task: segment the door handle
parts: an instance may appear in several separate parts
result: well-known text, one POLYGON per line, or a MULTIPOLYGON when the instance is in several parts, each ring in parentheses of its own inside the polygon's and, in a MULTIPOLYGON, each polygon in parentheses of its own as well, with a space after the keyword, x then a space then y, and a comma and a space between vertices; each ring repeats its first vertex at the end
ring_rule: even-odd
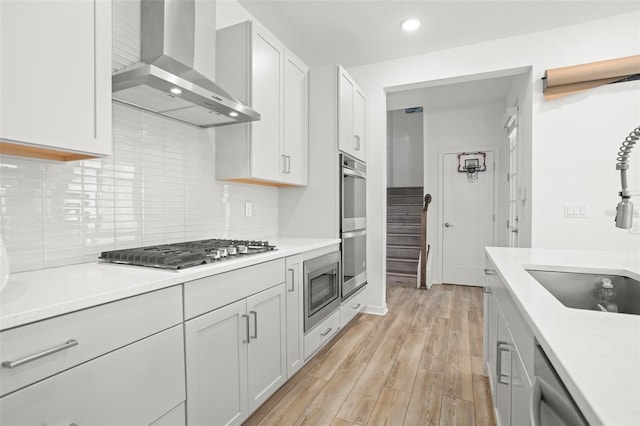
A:
POLYGON ((502 352, 510 352, 509 343, 502 341, 497 341, 497 355, 496 370, 497 382, 501 384, 510 385, 509 381, 505 380, 502 378, 510 379, 510 374, 502 374, 502 352))
POLYGON ((291 288, 287 291, 291 292, 294 292, 295 290, 295 273, 294 269, 291 268, 287 270, 291 273, 291 288))
POLYGON ((358 135, 354 135, 354 149, 355 151, 359 151, 360 149, 360 136, 358 135))
POLYGON ((250 332, 249 327, 250 329, 249 320, 249 315, 243 314, 242 317, 245 318, 246 322, 246 340, 243 340, 242 344, 243 343, 250 343, 250 332))
POLYGON ((254 316, 254 335, 249 337, 256 339, 258 338, 257 327, 258 322, 257 317, 257 311, 253 311, 253 310, 249 312, 250 316, 252 313, 254 316))
POLYGON ((448 222, 446 222, 445 224, 444 222, 444 227, 450 228, 448 227, 454 227, 454 225, 448 222))
POLYGON ((291 157, 288 155, 286 155, 285 158, 285 173, 290 174, 291 172, 291 157))

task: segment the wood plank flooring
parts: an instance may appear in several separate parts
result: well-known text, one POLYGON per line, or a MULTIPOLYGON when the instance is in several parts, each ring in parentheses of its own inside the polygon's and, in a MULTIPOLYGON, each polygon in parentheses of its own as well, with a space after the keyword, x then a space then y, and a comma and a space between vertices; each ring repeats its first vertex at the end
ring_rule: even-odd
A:
POLYGON ((245 425, 451 425, 478 426, 495 425, 487 380, 482 373, 482 345, 483 295, 482 288, 447 285, 435 285, 429 290, 420 290, 410 286, 388 286, 387 293, 388 314, 384 316, 361 314, 357 317, 246 421, 245 425))

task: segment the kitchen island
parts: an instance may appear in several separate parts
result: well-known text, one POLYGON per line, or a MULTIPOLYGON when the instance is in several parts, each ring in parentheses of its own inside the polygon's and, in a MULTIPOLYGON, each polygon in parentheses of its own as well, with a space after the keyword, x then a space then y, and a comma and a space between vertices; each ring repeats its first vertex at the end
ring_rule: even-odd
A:
POLYGON ((638 315, 599 312, 566 307, 528 273, 527 269, 618 275, 640 280, 640 252, 617 252, 537 249, 521 249, 488 247, 486 251, 491 262, 496 268, 496 272, 504 283, 507 291, 533 335, 543 349, 589 424, 624 425, 640 425, 640 319, 638 315))

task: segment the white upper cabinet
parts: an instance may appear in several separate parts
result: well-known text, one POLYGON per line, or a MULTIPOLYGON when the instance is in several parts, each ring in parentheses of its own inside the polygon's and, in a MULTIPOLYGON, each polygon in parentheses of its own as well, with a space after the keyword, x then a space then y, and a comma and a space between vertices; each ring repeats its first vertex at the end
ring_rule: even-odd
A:
POLYGON ((69 160, 108 155, 112 154, 111 123, 111 2, 98 0, 50 2, 46 1, 0 1, 0 62, 3 68, 0 77, 0 153, 61 160, 69 160))
POLYGON ((363 92, 357 85, 351 76, 340 66, 338 68, 338 149, 363 161, 366 161, 365 154, 365 97, 363 92))
POLYGON ((238 99, 249 105, 261 114, 261 119, 255 122, 239 125, 220 127, 216 129, 216 177, 220 179, 271 185, 307 185, 307 150, 308 144, 307 125, 308 67, 297 58, 277 39, 257 23, 248 21, 216 31, 216 81, 238 99))

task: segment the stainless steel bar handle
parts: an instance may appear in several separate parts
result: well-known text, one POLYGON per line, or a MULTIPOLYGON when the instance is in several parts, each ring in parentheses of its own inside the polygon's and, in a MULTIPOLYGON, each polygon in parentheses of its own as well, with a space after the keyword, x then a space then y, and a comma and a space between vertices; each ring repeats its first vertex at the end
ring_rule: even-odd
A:
POLYGON ((484 293, 487 294, 493 294, 494 292, 493 288, 490 286, 485 286, 484 289, 484 293))
POLYGON ((25 357, 16 361, 6 361, 2 362, 2 366, 6 368, 12 369, 28 363, 33 361, 47 356, 70 348, 78 345, 80 343, 74 339, 69 339, 63 344, 36 354, 25 357))
POLYGON ((295 272, 293 268, 288 269, 288 270, 291 274, 291 288, 287 291, 291 292, 294 292, 295 290, 295 272))
POLYGON ((484 269, 484 274, 487 275, 497 275, 497 274, 496 270, 487 268, 484 269))
POLYGON ((329 328, 323 333, 321 333, 322 338, 323 337, 329 334, 332 330, 331 326, 330 328, 329 328))
POLYGON ((573 406, 571 402, 539 376, 535 376, 534 382, 530 400, 530 420, 532 426, 544 426, 540 416, 540 411, 543 400, 552 412, 553 412, 562 420, 563 424, 574 425, 581 425, 585 424, 581 416, 573 406))
POLYGON ((243 314, 242 317, 245 318, 246 324, 246 340, 243 340, 242 344, 243 343, 250 343, 250 329, 249 331, 250 326, 249 319, 249 315, 243 314))
POLYGON ((497 354, 496 371, 497 381, 502 384, 509 385, 510 383, 509 381, 503 380, 503 378, 510 379, 510 375, 502 373, 502 352, 510 352, 509 345, 507 342, 501 341, 497 341, 497 354))
POLYGON ((286 173, 289 174, 291 173, 291 157, 288 155, 285 156, 286 173))
POLYGON ((356 309, 359 309, 361 305, 359 302, 358 304, 353 307, 354 311, 356 309))
POLYGON ((250 338, 256 339, 258 338, 258 334, 257 330, 258 326, 257 311, 253 311, 253 310, 249 312, 250 316, 252 313, 254 316, 254 335, 250 338))
POLYGON ((356 134, 355 136, 354 134, 354 149, 355 151, 359 151, 360 149, 360 136, 356 134))
POLYGON ((283 154, 281 154, 282 165, 281 169, 281 173, 287 173, 286 168, 286 158, 287 156, 283 154))

